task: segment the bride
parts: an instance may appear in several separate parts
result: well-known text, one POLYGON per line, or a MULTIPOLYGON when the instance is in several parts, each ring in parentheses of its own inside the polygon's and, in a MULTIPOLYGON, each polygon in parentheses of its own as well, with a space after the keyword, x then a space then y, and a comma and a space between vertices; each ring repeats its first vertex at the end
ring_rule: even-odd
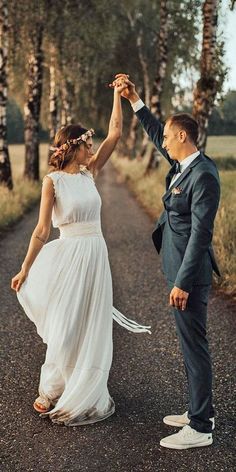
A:
POLYGON ((97 422, 103 420, 113 414, 115 410, 114 400, 109 395, 107 383, 112 360, 112 318, 131 332, 149 332, 148 328, 129 320, 112 306, 112 283, 106 244, 101 231, 100 219, 101 199, 94 182, 94 177, 105 164, 115 147, 122 133, 121 93, 126 86, 121 80, 114 88, 114 102, 107 136, 94 155, 92 148, 94 131, 85 129, 78 125, 70 125, 63 128, 56 134, 54 152, 51 157, 50 164, 53 170, 43 178, 43 182, 40 209, 38 222, 32 234, 28 250, 20 271, 12 280, 11 286, 17 293, 18 299, 26 314, 35 324, 39 335, 47 346, 46 357, 41 369, 38 398, 34 401, 33 408, 43 416, 48 416, 53 422, 73 426, 97 422), (51 219, 54 227, 59 227, 61 237, 46 244, 50 233, 51 219))

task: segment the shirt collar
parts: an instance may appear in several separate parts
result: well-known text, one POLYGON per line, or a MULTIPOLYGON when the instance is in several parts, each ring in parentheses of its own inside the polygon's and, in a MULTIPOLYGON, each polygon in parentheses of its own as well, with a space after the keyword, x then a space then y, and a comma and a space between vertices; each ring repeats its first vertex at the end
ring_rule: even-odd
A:
POLYGON ((195 158, 199 156, 200 152, 201 151, 197 151, 188 156, 180 162, 180 165, 181 173, 190 165, 195 158))

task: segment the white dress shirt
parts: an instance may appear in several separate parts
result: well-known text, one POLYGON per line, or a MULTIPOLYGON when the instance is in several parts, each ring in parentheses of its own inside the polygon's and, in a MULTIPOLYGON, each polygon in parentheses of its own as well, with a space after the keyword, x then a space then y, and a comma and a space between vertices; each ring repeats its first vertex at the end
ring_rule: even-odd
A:
POLYGON ((170 186, 174 185, 173 184, 190 164, 199 156, 200 152, 198 151, 195 152, 183 159, 180 163, 180 168, 181 172, 176 174, 173 176, 171 181, 170 186))
POLYGON ((140 110, 144 105, 145 107, 145 103, 140 99, 138 100, 134 103, 131 103, 131 105, 133 109, 133 110, 135 113, 140 110))

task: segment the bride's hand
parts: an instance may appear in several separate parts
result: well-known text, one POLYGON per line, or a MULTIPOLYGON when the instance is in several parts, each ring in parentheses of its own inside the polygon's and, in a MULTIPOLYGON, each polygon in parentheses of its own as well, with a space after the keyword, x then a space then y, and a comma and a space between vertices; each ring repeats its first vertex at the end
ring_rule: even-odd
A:
POLYGON ((130 81, 129 79, 129 75, 125 74, 121 73, 123 74, 116 74, 115 79, 109 86, 113 88, 114 88, 118 82, 118 84, 122 82, 124 84, 122 88, 124 89, 121 92, 121 96, 131 101, 135 101, 139 99, 140 98, 135 89, 135 84, 130 81))
POLYGON ((127 85, 124 78, 122 78, 115 80, 112 84, 108 84, 111 86, 110 87, 114 88, 114 91, 118 92, 119 94, 123 96, 123 92, 124 94, 126 87, 127 89, 127 85))
POLYGON ((22 269, 21 271, 12 278, 11 284, 11 288, 17 292, 19 291, 22 285, 26 279, 28 274, 22 269))

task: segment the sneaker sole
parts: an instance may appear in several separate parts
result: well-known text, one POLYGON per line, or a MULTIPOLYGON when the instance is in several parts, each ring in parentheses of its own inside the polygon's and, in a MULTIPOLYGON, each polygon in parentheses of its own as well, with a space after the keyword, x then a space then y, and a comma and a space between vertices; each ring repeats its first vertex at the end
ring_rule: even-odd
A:
MULTIPOLYGON (((176 422, 163 418, 163 422, 168 425, 181 428, 184 427, 184 426, 190 424, 188 423, 184 423, 176 422)), ((212 425, 212 430, 216 429, 215 428, 215 423, 214 425, 212 421, 213 427, 212 425)))
POLYGON ((191 445, 186 445, 172 444, 166 443, 161 440, 160 443, 161 446, 166 448, 182 450, 185 449, 201 447, 203 447, 211 445, 213 443, 213 439, 211 439, 206 442, 206 441, 202 443, 199 443, 191 445))
POLYGON ((169 420, 168 420, 164 418, 163 421, 165 424, 178 427, 185 427, 183 426, 190 424, 188 423, 182 423, 169 420))

